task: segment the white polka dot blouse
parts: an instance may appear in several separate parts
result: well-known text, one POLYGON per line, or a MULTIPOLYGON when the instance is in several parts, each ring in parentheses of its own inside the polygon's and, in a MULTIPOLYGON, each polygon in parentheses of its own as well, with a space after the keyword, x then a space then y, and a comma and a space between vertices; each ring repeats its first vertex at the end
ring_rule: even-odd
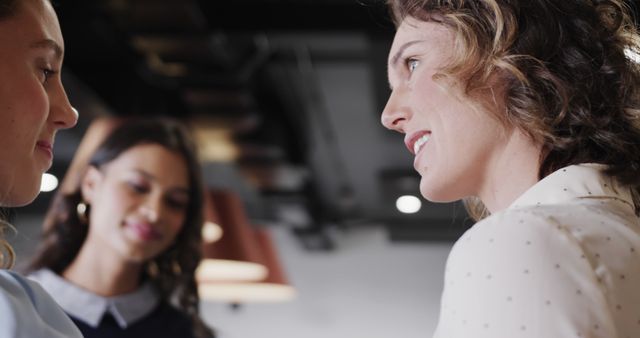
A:
POLYGON ((433 338, 640 338, 640 219, 635 214, 630 189, 621 186, 601 172, 606 166, 594 164, 583 164, 563 168, 546 177, 528 190, 508 208, 479 222, 462 236, 453 247, 448 259, 439 322, 433 338))

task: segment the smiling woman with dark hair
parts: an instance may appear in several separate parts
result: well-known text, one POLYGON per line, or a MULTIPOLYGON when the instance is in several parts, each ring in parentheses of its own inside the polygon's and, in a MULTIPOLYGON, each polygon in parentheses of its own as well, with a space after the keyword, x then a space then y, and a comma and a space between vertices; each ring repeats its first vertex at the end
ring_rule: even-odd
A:
POLYGON ((393 91, 382 115, 383 125, 407 135, 404 141, 415 156, 414 166, 421 176, 421 195, 432 201, 466 200, 472 214, 480 221, 457 241, 448 259, 439 322, 435 338, 599 337, 616 338, 635 337, 640 330, 640 209, 640 65, 633 59, 640 55, 640 38, 622 0, 392 0, 388 1, 398 29, 389 56, 389 79, 393 91))
MULTIPOLYGON (((41 248, 29 267, 35 271, 30 277, 40 282, 53 296, 78 326, 86 337, 164 337, 203 338, 214 336, 199 317, 199 303, 194 274, 200 258, 200 231, 203 220, 203 198, 200 168, 193 143, 186 130, 180 123, 168 119, 122 120, 100 142, 96 150, 88 149, 89 162, 74 168, 78 179, 61 191, 52 204, 45 220, 45 230, 41 248)), ((81 145, 81 149, 101 136, 91 132, 103 130, 90 128, 81 145)), ((110 123, 114 120, 101 120, 93 123, 110 123)))

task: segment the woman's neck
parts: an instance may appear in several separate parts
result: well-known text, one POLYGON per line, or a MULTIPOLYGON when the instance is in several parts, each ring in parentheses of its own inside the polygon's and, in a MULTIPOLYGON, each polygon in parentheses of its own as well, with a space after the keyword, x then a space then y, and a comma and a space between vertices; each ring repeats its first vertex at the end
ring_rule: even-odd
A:
POLYGON ((504 210, 510 205, 520 196, 539 181, 539 172, 541 152, 541 146, 534 143, 529 137, 518 130, 514 130, 508 138, 504 148, 492 160, 489 164, 483 183, 479 189, 478 195, 491 214, 504 210))
POLYGON ((85 242, 80 251, 71 264, 62 272, 62 276, 74 284, 101 296, 108 297, 120 295, 135 291, 140 286, 141 265, 125 261, 113 254, 106 255, 98 250, 92 250, 90 245, 85 242))

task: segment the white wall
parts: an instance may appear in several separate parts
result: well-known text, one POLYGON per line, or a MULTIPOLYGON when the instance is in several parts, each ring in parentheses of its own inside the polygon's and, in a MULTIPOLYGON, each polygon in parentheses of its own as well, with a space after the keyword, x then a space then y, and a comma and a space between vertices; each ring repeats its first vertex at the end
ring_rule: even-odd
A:
POLYGON ((247 304, 236 310, 225 304, 203 303, 202 315, 208 323, 217 328, 222 338, 243 338, 248 337, 277 338, 421 338, 430 337, 436 325, 445 261, 452 244, 445 243, 390 244, 382 227, 365 227, 339 235, 338 249, 331 253, 312 253, 304 251, 294 240, 292 235, 283 228, 273 228, 272 235, 276 242, 289 279, 299 292, 299 298, 291 303, 277 304, 247 304))

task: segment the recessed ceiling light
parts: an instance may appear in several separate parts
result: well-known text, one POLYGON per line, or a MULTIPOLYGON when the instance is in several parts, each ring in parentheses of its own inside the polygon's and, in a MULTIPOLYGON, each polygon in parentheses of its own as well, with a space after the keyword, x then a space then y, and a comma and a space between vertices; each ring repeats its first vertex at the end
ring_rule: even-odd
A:
POLYGON ((412 214, 417 212, 421 209, 421 205, 422 205, 421 201, 418 197, 411 195, 404 195, 399 197, 396 201, 396 208, 401 212, 407 214, 412 214))
POLYGON ((58 185, 58 179, 53 175, 48 173, 44 173, 42 177, 40 191, 43 192, 48 192, 52 191, 56 189, 58 185))

